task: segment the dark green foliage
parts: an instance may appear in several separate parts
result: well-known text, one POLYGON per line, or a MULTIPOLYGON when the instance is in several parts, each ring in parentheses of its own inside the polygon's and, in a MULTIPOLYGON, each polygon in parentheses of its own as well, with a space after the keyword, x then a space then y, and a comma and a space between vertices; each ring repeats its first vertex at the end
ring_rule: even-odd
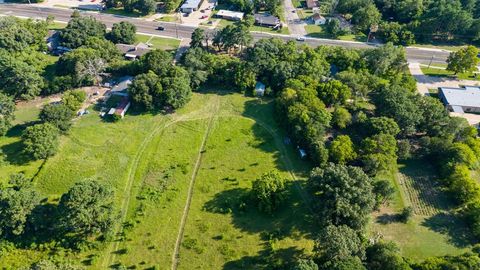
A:
POLYGON ((112 30, 108 33, 108 39, 115 43, 131 44, 135 43, 136 37, 136 26, 129 22, 123 21, 122 22, 113 24, 112 30))
POLYGON ((319 269, 318 266, 313 260, 309 259, 299 259, 295 264, 291 270, 317 270, 319 269))
POLYGON ((332 115, 332 124, 336 127, 340 129, 344 129, 345 128, 351 123, 352 117, 348 110, 342 107, 336 106, 334 111, 332 115))
POLYGON ((93 17, 75 17, 70 20, 66 28, 62 30, 60 36, 62 40, 62 45, 72 49, 85 45, 87 40, 92 37, 104 37, 106 32, 106 26, 102 23, 98 21, 93 17))
POLYGON ((66 75, 71 77, 75 86, 81 86, 98 84, 101 79, 101 73, 107 68, 107 61, 100 57, 99 53, 96 49, 82 47, 71 51, 61 56, 57 64, 57 73, 60 75, 66 75))
POLYGON ((407 46, 411 45, 415 43, 415 35, 404 25, 400 24, 396 22, 392 22, 388 23, 383 23, 380 25, 379 34, 382 39, 386 42, 390 42, 396 45, 400 45, 407 46))
POLYGON ((468 46, 455 52, 451 52, 447 60, 447 69, 456 73, 454 74, 476 71, 479 60, 477 56, 479 52, 475 46, 468 46))
POLYGON ((242 49, 242 48, 247 46, 253 41, 253 37, 251 35, 249 31, 249 27, 244 24, 240 22, 238 22, 233 25, 228 25, 215 33, 213 40, 212 45, 217 47, 219 51, 220 50, 224 50, 228 52, 238 46, 242 49))
POLYGON ((31 48, 35 50, 44 50, 46 46, 44 39, 47 34, 47 23, 44 21, 35 21, 31 19, 23 20, 13 17, 0 17, 0 24, 1 33, 0 38, 0 48, 13 52, 21 52, 31 48))
POLYGON ((148 71, 152 71, 156 74, 161 77, 165 76, 172 66, 173 58, 171 54, 165 51, 161 50, 153 50, 142 56, 139 61, 135 64, 138 66, 138 73, 147 73, 148 71))
POLYGON ((15 118, 15 117, 14 113, 16 108, 13 99, 1 93, 0 94, 0 136, 1 136, 5 135, 8 130, 12 127, 12 122, 15 118))
POLYGON ((85 100, 87 96, 86 92, 82 90, 71 90, 64 92, 62 96, 62 104, 63 104, 69 108, 72 112, 75 112, 80 109, 81 106, 85 100))
POLYGON ((378 180, 373 183, 373 191, 376 196, 376 203, 377 207, 386 202, 392 199, 395 192, 395 188, 393 186, 389 181, 385 180, 378 180))
POLYGON ((397 74, 405 69, 407 65, 405 51, 402 47, 395 47, 392 43, 388 43, 376 49, 367 50, 365 53, 365 58, 369 68, 372 73, 379 76, 389 76, 397 74))
POLYGON ((135 79, 129 87, 128 92, 132 99, 134 106, 142 110, 150 110, 154 108, 154 107, 159 108, 164 103, 162 84, 161 86, 160 78, 154 73, 150 71, 150 72, 136 76, 135 79))
POLYGON ((411 267, 409 265, 400 254, 400 250, 395 243, 391 242, 379 242, 369 246, 366 250, 366 263, 368 270, 411 270, 411 267))
POLYGON ((337 80, 331 80, 324 83, 319 84, 317 89, 319 96, 325 104, 329 106, 334 105, 344 105, 351 95, 351 91, 348 86, 337 80))
POLYGON ((59 136, 58 129, 53 125, 49 123, 43 123, 41 124, 37 124, 26 128, 22 135, 22 142, 24 146, 23 152, 31 158, 35 160, 41 159, 45 159, 53 155, 57 152, 59 141, 58 142, 59 136))
POLYGON ((23 233, 29 217, 33 209, 38 205, 40 201, 38 193, 34 191, 30 182, 25 181, 25 179, 20 176, 13 176, 13 182, 12 180, 13 187, 0 189, 0 235, 7 236, 19 235, 23 233))
MULTIPOLYGON (((345 260, 349 260, 351 257, 362 256, 364 252, 361 240, 356 231, 344 225, 336 226, 330 225, 321 231, 321 232, 316 242, 315 251, 324 263, 325 266, 332 266, 345 260)), ((344 268, 335 268, 338 269, 346 269, 344 268)), ((325 267, 323 268, 330 269, 325 267)))
POLYGON ((413 215, 413 208, 410 206, 404 208, 403 209, 400 214, 400 220, 405 223, 408 222, 413 215))
POLYGON ((99 233, 104 233, 110 230, 114 224, 115 220, 114 215, 114 192, 112 187, 94 180, 86 180, 77 183, 66 193, 61 198, 59 204, 59 217, 58 226, 65 231, 84 237, 99 233))
POLYGON ((87 48, 95 50, 96 55, 103 60, 108 63, 114 63, 119 61, 123 59, 123 56, 119 49, 110 41, 100 37, 92 37, 87 39, 85 43, 81 48, 87 48))
POLYGON ((196 28, 192 33, 191 37, 190 46, 192 48, 203 47, 203 42, 205 38, 205 30, 201 28, 196 28))
POLYGON ((62 132, 67 132, 70 128, 72 124, 71 120, 74 116, 74 112, 67 106, 63 104, 49 104, 44 107, 40 113, 39 117, 43 122, 51 124, 57 128, 62 132))
POLYGON ((31 99, 39 94, 44 84, 43 78, 40 76, 38 71, 32 66, 14 57, 6 52, 7 51, 0 50, 0 90, 9 95, 18 99, 31 99))
POLYGON ((334 139, 330 145, 329 150, 330 160, 336 163, 345 164, 350 161, 354 160, 357 156, 354 147, 353 143, 348 135, 340 135, 334 139))
POLYGON ((396 140, 392 135, 380 133, 364 139, 361 144, 361 158, 364 165, 364 170, 370 175, 375 175, 382 171, 388 171, 395 167, 397 157, 396 154, 397 149, 396 144, 396 140))
POLYGON ((264 173, 261 177, 254 181, 252 185, 252 197, 256 202, 260 211, 271 214, 278 209, 280 205, 284 202, 286 198, 286 194, 285 179, 281 177, 277 171, 272 171, 270 172, 264 173))
POLYGON ((372 117, 368 119, 368 122, 365 128, 368 132, 370 135, 381 134, 386 134, 390 135, 395 136, 400 132, 400 129, 398 125, 392 118, 386 117, 372 117))
POLYGON ((308 181, 309 187, 315 199, 315 205, 318 210, 318 215, 324 223, 338 225, 347 225, 356 230, 362 230, 367 223, 369 215, 373 208, 375 200, 372 190, 372 181, 360 168, 329 163, 324 169, 317 168, 312 171, 308 181))
POLYGON ((464 253, 464 254, 456 256, 432 257, 427 259, 421 263, 417 263, 413 265, 413 269, 418 270, 435 270, 439 269, 444 270, 442 269, 450 270, 450 269, 454 270, 458 269, 461 270, 480 269, 480 257, 478 253, 464 253))

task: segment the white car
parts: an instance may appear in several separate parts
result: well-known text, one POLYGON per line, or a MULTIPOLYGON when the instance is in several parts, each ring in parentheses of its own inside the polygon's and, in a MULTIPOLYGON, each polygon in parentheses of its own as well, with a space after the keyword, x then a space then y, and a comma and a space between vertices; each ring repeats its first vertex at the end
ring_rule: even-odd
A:
POLYGON ((304 42, 305 41, 305 37, 300 36, 296 38, 297 41, 304 42))

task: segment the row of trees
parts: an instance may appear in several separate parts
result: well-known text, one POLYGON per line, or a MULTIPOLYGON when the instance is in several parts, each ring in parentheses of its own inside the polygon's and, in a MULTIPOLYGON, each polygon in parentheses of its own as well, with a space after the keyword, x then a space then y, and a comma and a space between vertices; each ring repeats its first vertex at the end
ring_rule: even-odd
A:
POLYGON ((469 41, 478 41, 480 37, 480 5, 478 1, 470 0, 441 0, 437 1, 427 0, 422 1, 410 0, 342 0, 338 1, 330 1, 331 5, 327 6, 327 12, 335 11, 342 14, 353 22, 358 30, 367 33, 372 25, 379 25, 380 36, 389 41, 398 44, 408 45, 418 41, 429 41, 433 39, 449 40, 454 38, 469 41))
POLYGON ((15 174, 10 177, 8 186, 0 188, 0 235, 4 238, 11 239, 22 237, 26 239, 37 236, 46 235, 65 244, 76 244, 93 235, 106 234, 112 229, 115 219, 115 213, 113 204, 114 198, 113 188, 94 180, 86 180, 77 183, 61 196, 59 203, 52 209, 46 203, 41 203, 42 197, 33 187, 31 180, 26 178, 23 174, 15 174))

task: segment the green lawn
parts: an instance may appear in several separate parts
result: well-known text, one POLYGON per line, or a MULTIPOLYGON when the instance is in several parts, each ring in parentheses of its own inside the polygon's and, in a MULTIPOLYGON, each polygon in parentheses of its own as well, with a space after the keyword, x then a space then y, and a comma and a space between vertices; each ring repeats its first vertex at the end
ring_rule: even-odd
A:
POLYGON ((431 68, 421 66, 421 69, 424 74, 429 76, 442 77, 449 77, 453 79, 470 80, 480 80, 479 76, 476 77, 473 73, 460 73, 454 76, 454 72, 443 69, 434 68, 430 67, 431 68))
POLYGON ((147 35, 145 35, 137 34, 137 42, 140 42, 147 43, 151 44, 153 48, 165 50, 176 50, 180 44, 180 40, 172 38, 154 37, 147 35))
MULTIPOLYGON (((384 239, 396 241, 401 248, 403 255, 413 260, 421 260, 431 256, 438 256, 452 254, 459 254, 466 251, 470 246, 472 239, 468 234, 468 229, 461 219, 454 216, 454 205, 441 189, 438 183, 432 166, 423 161, 416 160, 399 164, 399 172, 389 177, 397 190, 393 200, 388 206, 381 207, 380 211, 374 213, 372 223, 370 227, 371 235, 380 236, 384 239), (413 218, 407 223, 398 222, 394 219, 404 206, 412 206, 414 210, 413 218)), ((386 175, 383 179, 389 178, 386 175)))
MULTIPOLYGON (((122 242, 100 243, 94 248, 77 253, 58 253, 41 247, 29 249, 14 248, 3 253, 0 268, 8 267, 19 268, 39 259, 47 257, 59 257, 83 263, 90 269, 105 269, 110 263, 120 262, 130 267, 145 268, 157 266, 163 269, 169 268, 190 181, 210 117, 215 116, 198 171, 190 213, 186 222, 184 243, 180 249, 180 269, 190 269, 194 265, 201 266, 207 264, 207 269, 237 269, 240 264, 254 267, 258 253, 266 252, 273 240, 276 252, 297 253, 300 249, 311 250, 314 242, 305 234, 313 230, 304 217, 307 210, 292 180, 289 185, 290 200, 288 204, 293 206, 281 211, 274 217, 262 215, 251 205, 239 212, 235 209, 238 192, 245 194, 251 185, 251 181, 264 172, 278 168, 286 178, 292 179, 287 169, 298 175, 297 180, 304 179, 310 167, 307 163, 298 159, 295 149, 282 143, 285 134, 279 130, 273 119, 273 101, 260 102, 254 98, 246 98, 239 94, 218 95, 214 94, 194 94, 193 99, 186 107, 171 115, 128 115, 117 123, 105 123, 95 111, 76 120, 69 134, 61 137, 60 151, 42 165, 42 161, 23 163, 20 158, 19 127, 15 128, 5 137, 0 139, 0 147, 6 152, 9 159, 18 161, 3 167, 0 171, 3 181, 10 173, 23 171, 30 177, 34 176, 35 188, 46 198, 53 203, 76 182, 89 178, 112 184, 116 191, 117 210, 127 209, 125 235, 122 242), (223 203, 233 202, 232 212, 223 212, 223 203), (204 253, 198 249, 204 245, 212 245, 211 249, 204 249, 204 253), (191 239, 203 242, 192 248, 191 239), (275 235, 275 239, 267 242, 266 235, 275 235), (201 236, 205 234, 217 238, 213 239, 201 236), (280 232, 281 238, 275 240, 280 232), (192 256, 192 260, 183 259, 192 256)), ((41 102, 18 107, 16 124, 20 125, 36 120, 41 106, 41 102)))
MULTIPOLYGON (((325 32, 322 26, 318 25, 315 25, 309 24, 305 26, 305 29, 310 37, 320 38, 333 39, 331 36, 326 33, 325 32)), ((336 39, 350 41, 356 41, 365 42, 367 37, 362 33, 358 34, 351 34, 340 36, 334 39, 336 39)))
POLYGON ((123 8, 109 8, 101 12, 104 13, 116 15, 131 17, 142 17, 144 16, 140 13, 136 11, 130 12, 125 11, 123 8))
POLYGON ((50 30, 59 30, 64 28, 68 25, 66 23, 58 22, 54 22, 52 23, 48 26, 49 31, 50 30))
POLYGON ((311 17, 314 13, 312 10, 308 9, 297 9, 297 11, 296 11, 300 19, 307 19, 311 17))
POLYGON ((286 35, 290 34, 288 27, 284 27, 278 30, 272 29, 274 28, 268 27, 259 26, 253 25, 250 30, 253 31, 261 32, 265 32, 275 34, 282 34, 286 35))
POLYGON ((175 22, 175 21, 179 22, 179 20, 177 16, 175 15, 166 15, 162 17, 155 20, 155 21, 166 22, 175 22))

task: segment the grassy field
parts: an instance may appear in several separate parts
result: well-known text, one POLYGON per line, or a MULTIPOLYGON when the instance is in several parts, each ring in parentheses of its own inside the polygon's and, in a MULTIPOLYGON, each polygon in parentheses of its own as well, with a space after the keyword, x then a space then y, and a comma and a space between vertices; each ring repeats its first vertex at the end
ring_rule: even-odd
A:
POLYGON ((390 178, 397 190, 393 201, 390 205, 382 207, 379 212, 375 212, 371 230, 372 236, 380 237, 387 240, 393 240, 399 244, 405 257, 415 260, 421 260, 427 257, 451 254, 459 254, 465 251, 470 247, 472 239, 468 233, 468 229, 458 217, 454 216, 452 203, 442 190, 436 178, 433 168, 427 162, 415 160, 399 164, 399 170, 397 174, 390 178), (414 213, 412 219, 406 223, 398 222, 398 214, 404 206, 412 206, 414 213))
POLYGON ((454 72, 443 69, 435 68, 429 67, 431 68, 421 66, 421 69, 424 74, 429 76, 444 77, 451 77, 452 79, 471 80, 480 80, 480 77, 476 76, 472 73, 460 73, 454 76, 454 72))
POLYGON ((103 13, 116 15, 130 17, 142 17, 144 16, 140 13, 136 11, 130 12, 125 11, 123 8, 109 8, 101 12, 103 13))
MULTIPOLYGON (((272 217, 261 214, 251 205, 237 209, 238 195, 245 195, 251 186, 251 181, 263 173, 277 167, 288 180, 294 179, 288 171, 296 174, 296 181, 304 179, 309 169, 309 164, 299 160, 293 147, 283 145, 283 134, 273 122, 273 103, 269 100, 264 102, 237 94, 195 94, 192 101, 184 108, 171 115, 128 115, 118 123, 105 123, 95 112, 77 119, 69 134, 62 137, 59 152, 42 165, 42 161, 7 165, 0 170, 3 181, 10 173, 22 171, 34 179, 36 189, 53 203, 77 181, 89 178, 112 184, 116 190, 116 198, 119 215, 126 209, 123 228, 117 236, 121 242, 103 243, 94 248, 75 254, 47 253, 47 249, 12 249, 0 259, 0 267, 21 267, 46 256, 68 258, 84 264, 90 269, 105 269, 112 264, 121 263, 127 266, 145 268, 157 266, 161 269, 169 269, 190 182, 195 166, 195 161, 201 156, 193 192, 191 208, 186 220, 185 233, 179 254, 181 269, 190 269, 194 266, 204 266, 209 269, 239 269, 243 267, 254 267, 259 263, 257 256, 267 251, 278 255, 312 250, 313 242, 307 232, 313 231, 305 216, 309 213, 298 190, 298 182, 289 181, 290 204, 294 205, 272 217), (210 118, 213 124, 206 142, 206 150, 199 152, 202 141, 205 136, 210 118), (204 245, 212 245, 207 250, 204 245)), ((20 148, 19 137, 21 125, 36 120, 42 103, 18 108, 15 129, 0 141, 0 147, 6 152, 9 159, 18 158, 20 148)))
POLYGON ((153 48, 165 50, 176 50, 180 44, 180 40, 172 38, 154 37, 147 35, 145 35, 137 34, 137 42, 147 43, 151 44, 153 48))
MULTIPOLYGON (((305 29, 310 37, 321 38, 332 39, 332 37, 325 32, 322 26, 319 25, 315 25, 309 24, 305 26, 305 29)), ((359 34, 352 34, 340 36, 339 36, 335 39, 350 41, 356 41, 365 42, 366 40, 366 35, 365 35, 361 33, 359 34)))

